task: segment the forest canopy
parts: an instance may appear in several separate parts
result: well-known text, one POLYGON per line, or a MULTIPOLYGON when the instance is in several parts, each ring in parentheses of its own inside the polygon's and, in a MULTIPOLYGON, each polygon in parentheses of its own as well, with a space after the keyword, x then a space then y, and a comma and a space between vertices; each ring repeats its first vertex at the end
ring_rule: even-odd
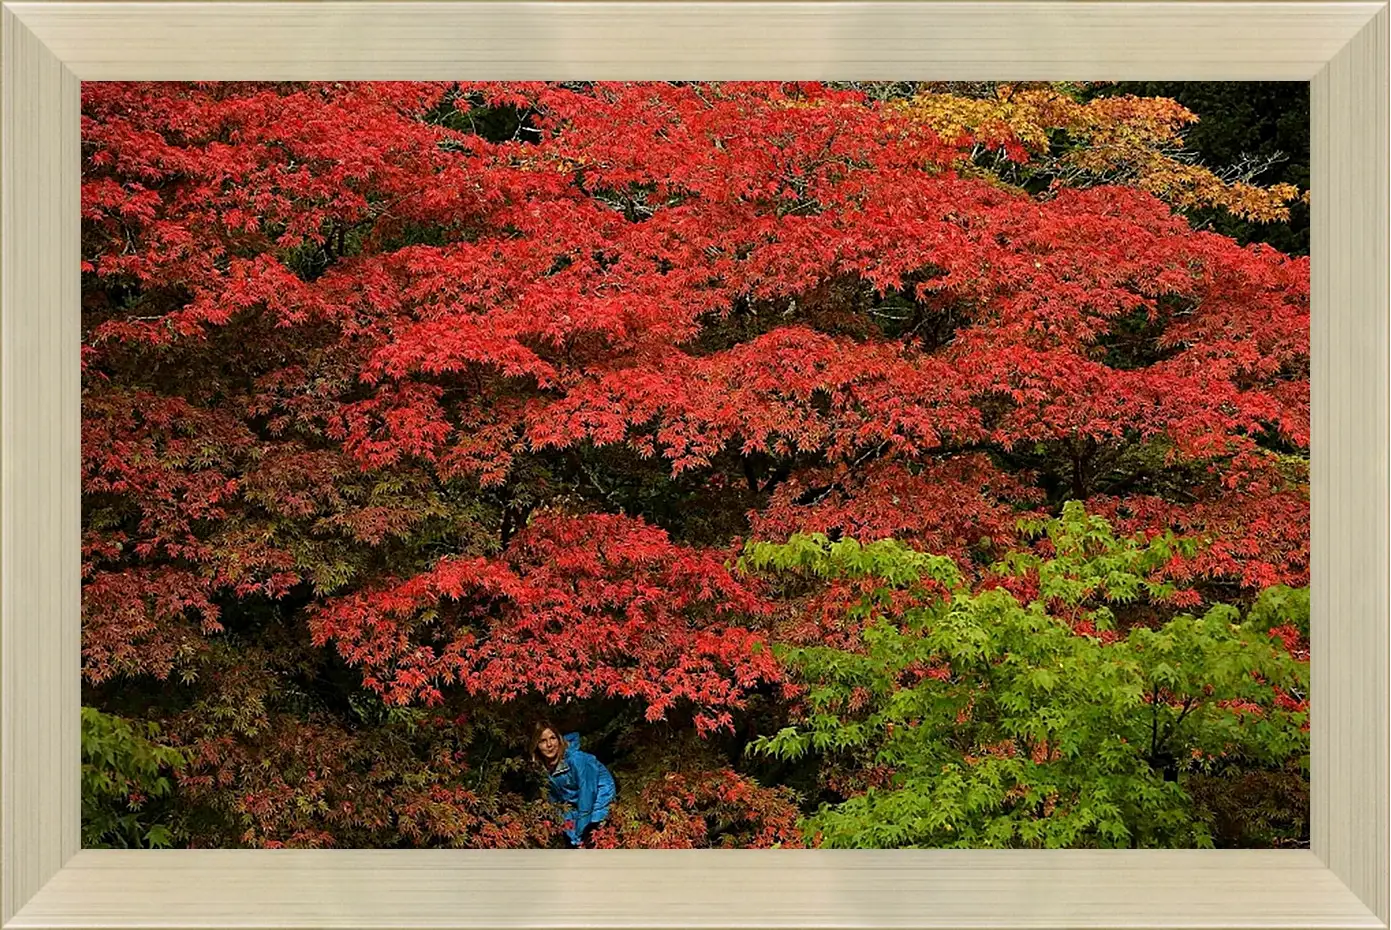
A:
POLYGON ((1291 110, 1269 87, 1259 112, 1225 101, 1226 136, 1171 96, 1092 84, 101 83, 82 85, 84 843, 89 846, 524 847, 559 844, 560 823, 526 743, 542 717, 579 731, 618 779, 618 801, 592 837, 598 846, 1271 846, 1307 844, 1309 301, 1305 189, 1270 141, 1291 110), (1217 156, 1184 147, 1199 128, 1217 156))

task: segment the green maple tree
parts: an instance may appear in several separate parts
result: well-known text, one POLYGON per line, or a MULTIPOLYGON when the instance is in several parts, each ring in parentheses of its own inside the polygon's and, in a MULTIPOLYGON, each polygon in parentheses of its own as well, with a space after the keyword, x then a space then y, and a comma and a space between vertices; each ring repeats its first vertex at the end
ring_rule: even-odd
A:
POLYGON ((1023 529, 1046 536, 1052 553, 1014 551, 994 567, 1002 585, 973 591, 962 584, 955 563, 884 539, 870 544, 800 535, 785 544, 751 543, 743 556, 746 569, 873 582, 850 610, 859 625, 858 644, 844 649, 826 645, 780 646, 776 651, 805 687, 803 710, 795 724, 753 743, 754 751, 783 758, 820 754, 872 775, 860 791, 816 811, 803 827, 825 845, 840 847, 1121 847, 1212 846, 1208 823, 1185 789, 1185 775, 1229 754, 1266 764, 1307 762, 1307 664, 1297 661, 1269 629, 1278 616, 1298 612, 1298 595, 1265 596, 1245 617, 1235 605, 1216 604, 1200 615, 1170 610, 1166 620, 1117 630, 1111 605, 1146 600, 1163 609, 1176 595, 1173 584, 1151 580, 1155 572, 1189 542, 1165 536, 1146 541, 1116 536, 1107 522, 1072 502, 1057 519, 1035 521, 1023 529), (1007 584, 1027 579, 1035 596, 1021 599, 1007 584))

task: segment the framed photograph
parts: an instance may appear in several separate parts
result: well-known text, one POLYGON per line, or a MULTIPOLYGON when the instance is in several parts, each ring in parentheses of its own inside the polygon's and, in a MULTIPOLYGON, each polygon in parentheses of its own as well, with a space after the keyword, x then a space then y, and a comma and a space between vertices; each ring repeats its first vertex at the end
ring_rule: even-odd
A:
POLYGON ((64 927, 1389 927, 1391 910, 1391 16, 1387 2, 761 2, 0 2, 0 929, 64 927))

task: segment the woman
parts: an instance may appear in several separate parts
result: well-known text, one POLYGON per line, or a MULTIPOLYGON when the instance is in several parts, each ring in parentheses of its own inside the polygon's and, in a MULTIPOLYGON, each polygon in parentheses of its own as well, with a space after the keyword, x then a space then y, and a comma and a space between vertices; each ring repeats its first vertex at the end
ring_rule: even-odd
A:
POLYGON ((587 841, 591 830, 607 818, 610 804, 616 795, 615 783, 609 771, 593 755, 579 750, 579 734, 568 733, 562 739, 557 729, 546 722, 537 726, 532 745, 533 757, 545 767, 548 776, 550 801, 563 806, 567 820, 566 836, 573 847, 579 847, 587 841))

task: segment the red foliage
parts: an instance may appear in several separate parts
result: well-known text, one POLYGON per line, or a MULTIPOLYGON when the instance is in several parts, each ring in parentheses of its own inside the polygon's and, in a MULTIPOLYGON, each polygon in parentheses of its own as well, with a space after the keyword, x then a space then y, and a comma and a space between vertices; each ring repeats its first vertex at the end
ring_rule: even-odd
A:
POLYGON ((205 810, 207 823, 190 830, 193 845, 313 848, 393 845, 519 848, 546 844, 557 828, 544 805, 496 790, 496 786, 466 787, 473 775, 454 739, 453 728, 437 720, 426 720, 412 741, 400 734, 358 733, 328 723, 277 716, 266 720, 254 734, 197 732, 196 721, 181 721, 188 742, 184 749, 192 764, 179 777, 180 788, 192 808, 205 810))
POLYGON ((1038 503, 1042 495, 1018 476, 1001 471, 986 455, 977 453, 931 460, 911 469, 899 463, 874 463, 855 470, 848 467, 803 472, 779 486, 765 510, 751 514, 753 536, 780 539, 794 532, 828 532, 836 528, 845 536, 865 542, 892 537, 924 551, 953 556, 964 565, 970 565, 971 550, 994 556, 1016 545, 1020 504, 1038 503))
POLYGON ((391 703, 439 702, 443 685, 460 684, 471 693, 505 700, 532 690, 553 701, 594 696, 636 698, 646 704, 648 720, 662 719, 676 700, 694 703, 698 731, 730 725, 729 710, 743 706, 745 693, 760 683, 780 678, 771 653, 742 623, 768 612, 768 606, 713 555, 672 545, 664 532, 618 516, 545 514, 537 516, 501 559, 445 557, 430 570, 405 582, 325 602, 309 619, 315 645, 335 642, 344 658, 365 670, 365 683, 391 703))
MULTIPOLYGON (((1073 496, 1129 532, 1190 531, 1210 545, 1169 568, 1173 578, 1262 585, 1308 579, 1307 480, 1266 450, 1308 448, 1308 262, 1199 231, 1142 191, 1110 186, 1034 198, 955 170, 975 139, 942 140, 903 111, 816 84, 594 85, 403 83, 96 83, 83 85, 84 656, 87 679, 196 672, 215 636, 250 627, 250 605, 274 604, 281 623, 317 647, 332 646, 389 703, 438 703, 456 691, 485 700, 631 698, 654 720, 687 705, 701 732, 728 726, 753 690, 780 677, 763 644, 779 606, 724 566, 731 535, 835 530, 864 539, 892 536, 956 558, 968 572, 1015 543, 1014 518, 1073 496), (656 460, 670 496, 695 485, 735 513, 712 548, 656 530, 646 497, 580 487, 588 455, 656 460), (515 138, 494 142, 463 128, 490 108, 518 107, 515 138)), ((474 835, 462 813, 473 802, 434 789, 388 805, 411 837, 474 835)), ((255 825, 248 843, 328 843, 317 825, 255 825)), ((289 802, 284 787, 247 787, 246 816, 255 824, 289 802)), ((811 638, 837 635, 812 606, 782 631, 811 638)), ((285 731, 286 756, 335 737, 285 731)))
POLYGON ((1199 539, 1203 544, 1191 559, 1176 555, 1164 573, 1175 580, 1232 579, 1255 591, 1274 584, 1301 586, 1309 584, 1309 509, 1307 464, 1296 478, 1285 477, 1269 456, 1248 453, 1209 467, 1206 479, 1189 486, 1190 501, 1179 503, 1148 494, 1134 494, 1123 497, 1094 497, 1087 500, 1088 511, 1109 517, 1120 532, 1159 533, 1166 529, 1199 539))
POLYGON ((805 845, 798 827, 799 811, 786 789, 763 787, 733 771, 726 769, 691 773, 671 773, 646 785, 634 802, 617 802, 608 821, 594 829, 591 841, 596 848, 744 848, 795 847, 805 845))

